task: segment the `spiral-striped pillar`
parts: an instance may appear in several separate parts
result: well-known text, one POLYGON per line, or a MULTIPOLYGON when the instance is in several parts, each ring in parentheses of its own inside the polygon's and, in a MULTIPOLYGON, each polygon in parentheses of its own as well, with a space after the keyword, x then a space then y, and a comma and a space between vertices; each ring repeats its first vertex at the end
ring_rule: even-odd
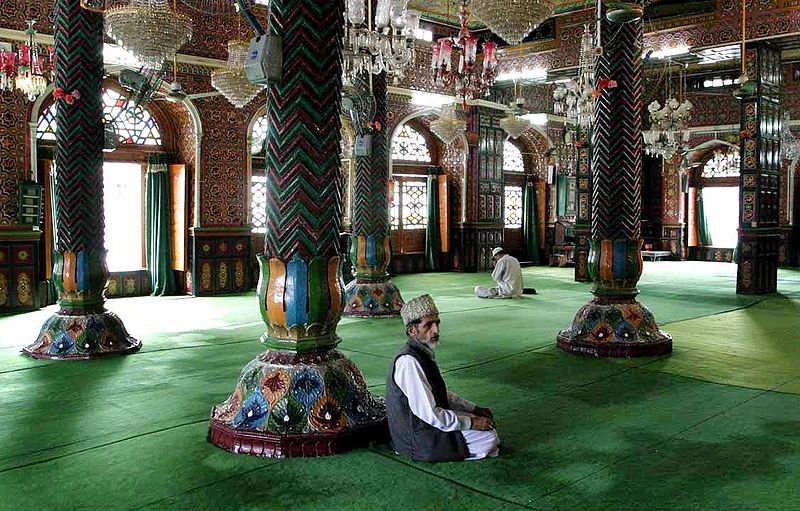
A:
POLYGON ((283 78, 269 83, 267 111, 269 125, 267 156, 267 232, 257 293, 261 314, 268 328, 261 338, 268 349, 245 366, 230 397, 211 411, 209 441, 228 451, 270 457, 311 456, 327 455, 357 445, 364 445, 385 430, 385 404, 370 394, 358 367, 335 348, 340 340, 335 332, 343 307, 343 286, 337 240, 341 219, 343 182, 340 170, 340 102, 342 61, 343 1, 293 0, 272 0, 268 32, 283 37, 283 78))
POLYGON ((640 223, 641 219, 642 141, 641 126, 642 64, 641 57, 643 34, 640 13, 634 21, 619 23, 603 18, 601 30, 603 52, 595 60, 595 90, 600 93, 596 101, 591 134, 592 216, 588 270, 593 282, 594 299, 579 310, 571 326, 557 334, 557 345, 564 351, 592 356, 623 357, 645 356, 670 352, 672 348, 671 336, 659 330, 651 312, 636 300, 637 286, 642 270, 640 223))
MULTIPOLYGON (((403 302, 399 289, 390 279, 387 271, 391 258, 390 235, 388 217, 388 166, 389 160, 388 135, 386 131, 387 93, 386 73, 372 76, 372 93, 375 99, 375 125, 381 127, 372 131, 372 150, 369 156, 356 156, 353 183, 353 206, 352 219, 353 231, 350 241, 349 255, 356 278, 346 286, 344 316, 374 317, 399 315, 403 302)), ((369 76, 358 76, 360 88, 369 88, 369 76)), ((363 129, 358 135, 364 135, 363 129)))
POLYGON ((35 358, 85 359, 137 351, 142 343, 129 335, 120 319, 104 308, 104 293, 108 276, 104 243, 103 176, 103 139, 101 86, 104 72, 102 52, 103 42, 103 19, 101 15, 82 9, 79 0, 57 0, 54 7, 55 45, 57 67, 55 76, 57 121, 55 162, 57 170, 55 189, 57 242, 53 275, 53 281, 58 293, 59 311, 45 322, 36 341, 23 349, 23 353, 35 358))

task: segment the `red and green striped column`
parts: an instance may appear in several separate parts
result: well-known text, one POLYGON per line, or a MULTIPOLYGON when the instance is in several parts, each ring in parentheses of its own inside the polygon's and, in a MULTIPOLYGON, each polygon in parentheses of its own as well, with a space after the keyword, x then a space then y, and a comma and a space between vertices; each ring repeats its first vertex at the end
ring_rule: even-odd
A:
POLYGON ((603 19, 601 28, 603 52, 595 60, 595 89, 601 82, 616 81, 616 87, 604 87, 596 101, 591 135, 592 214, 588 269, 592 281, 595 298, 579 310, 570 327, 561 331, 556 338, 558 347, 567 352, 591 356, 614 357, 630 357, 654 355, 672 352, 672 337, 659 329, 651 312, 635 299, 638 294, 637 284, 642 272, 641 204, 642 156, 641 114, 642 74, 641 70, 642 22, 640 17, 633 21, 621 24, 603 19))
MULTIPOLYGON (((371 77, 372 91, 376 103, 375 125, 381 128, 372 131, 372 150, 369 156, 356 156, 353 189, 353 212, 352 217, 353 233, 350 239, 349 257, 355 272, 355 279, 346 286, 344 316, 379 317, 399 315, 403 302, 399 289, 390 279, 387 271, 391 258, 390 235, 388 217, 388 165, 389 161, 388 136, 386 132, 387 84, 385 72, 371 77)), ((368 76, 358 76, 358 86, 368 89, 370 80, 368 76)), ((357 135, 365 135, 362 129, 357 135)))
POLYGON ((56 118, 57 122, 55 162, 57 170, 54 194, 56 205, 56 249, 52 280, 57 290, 60 310, 45 322, 36 341, 23 349, 23 354, 36 358, 67 359, 85 359, 133 352, 141 348, 141 343, 129 335, 120 319, 104 307, 108 274, 104 244, 103 175, 103 138, 101 86, 104 73, 102 52, 103 40, 103 19, 101 15, 82 9, 79 0, 57 0, 54 6, 56 68, 55 87, 77 98, 71 105, 64 98, 56 99, 56 118))
POLYGON ((209 441, 231 452, 270 457, 315 456, 326 455, 367 443, 385 432, 385 406, 382 400, 371 395, 357 366, 335 348, 340 341, 335 331, 342 312, 344 290, 337 242, 341 216, 343 183, 340 167, 341 38, 343 33, 343 1, 293 0, 272 0, 268 32, 283 36, 283 78, 269 84, 267 111, 269 127, 267 157, 267 231, 264 253, 259 256, 262 270, 256 296, 267 329, 261 338, 267 349, 244 367, 229 398, 211 410, 209 441))

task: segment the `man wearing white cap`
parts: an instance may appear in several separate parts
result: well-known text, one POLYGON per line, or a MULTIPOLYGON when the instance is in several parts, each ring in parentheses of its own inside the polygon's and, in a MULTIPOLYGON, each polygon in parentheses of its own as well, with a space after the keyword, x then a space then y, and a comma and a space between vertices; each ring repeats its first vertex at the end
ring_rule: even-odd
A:
POLYGON ((387 416, 394 450, 399 454, 408 456, 416 460, 436 462, 441 461, 473 460, 497 456, 499 440, 495 427, 491 410, 480 407, 448 391, 436 363, 434 351, 439 343, 439 312, 432 298, 426 294, 407 301, 401 311, 407 334, 407 343, 394 359, 387 378, 386 394, 387 416))
POLYGON ((497 247, 492 250, 492 258, 495 266, 491 276, 498 286, 494 287, 477 286, 473 289, 478 298, 517 298, 522 296, 523 292, 523 285, 521 267, 517 259, 504 251, 502 247, 497 247))

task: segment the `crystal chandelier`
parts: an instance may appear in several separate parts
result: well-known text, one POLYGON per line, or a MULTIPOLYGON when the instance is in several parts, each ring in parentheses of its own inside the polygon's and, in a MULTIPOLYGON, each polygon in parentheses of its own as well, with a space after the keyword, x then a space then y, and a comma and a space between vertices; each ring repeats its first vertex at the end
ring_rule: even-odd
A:
POLYGON ((554 101, 554 113, 565 117, 573 123, 585 128, 590 127, 594 110, 593 63, 593 55, 594 51, 592 35, 589 24, 585 24, 581 40, 579 63, 579 72, 577 80, 570 80, 565 84, 559 84, 554 91, 553 95, 554 101))
POLYGON ((664 107, 656 100, 649 104, 648 108, 651 125, 650 130, 646 130, 642 133, 645 145, 645 153, 651 156, 660 156, 667 160, 677 153, 682 153, 688 150, 688 144, 690 137, 690 133, 687 127, 692 115, 693 105, 689 100, 682 100, 683 81, 684 77, 682 70, 679 79, 680 86, 677 100, 672 94, 671 61, 667 60, 667 67, 669 74, 666 81, 665 102, 664 107))
POLYGON ((261 90, 264 86, 251 83, 246 77, 244 66, 249 45, 247 41, 234 39, 228 42, 228 58, 226 67, 221 70, 216 70, 211 73, 211 85, 217 90, 231 103, 237 108, 241 108, 251 101, 261 90))
POLYGON ((511 46, 519 45, 526 36, 548 18, 552 16, 554 9, 554 2, 550 0, 472 0, 472 8, 475 16, 485 24, 495 34, 499 36, 511 46))
POLYGON ((367 6, 371 8, 372 0, 346 0, 345 34, 343 39, 344 71, 345 81, 352 83, 353 77, 363 71, 367 71, 373 74, 379 74, 384 71, 395 76, 395 81, 402 77, 406 69, 413 65, 415 58, 415 33, 419 26, 420 12, 407 9, 408 0, 378 0, 374 20, 374 29, 369 28, 372 16, 367 16, 367 6))
POLYGON ((449 145, 453 143, 456 139, 466 131, 466 121, 458 117, 456 111, 455 104, 442 105, 442 116, 431 122, 430 129, 444 144, 449 145))
POLYGON ((790 119, 790 115, 788 111, 784 111, 784 116, 781 137, 781 154, 783 159, 790 160, 794 160, 798 155, 798 147, 800 143, 792 133, 789 125, 790 119))
POLYGON ((692 104, 688 99, 682 102, 670 96, 663 108, 657 100, 648 105, 648 110, 650 114, 651 129, 643 131, 646 154, 653 156, 660 156, 665 159, 669 159, 678 152, 685 152, 688 148, 690 133, 686 126, 691 118, 692 104))
POLYGON ((482 72, 478 72, 476 61, 478 38, 470 32, 467 27, 471 14, 466 4, 466 0, 462 0, 459 9, 460 30, 457 37, 440 38, 431 45, 432 52, 431 67, 435 84, 442 87, 454 87, 457 95, 462 98, 464 104, 469 100, 488 93, 495 80, 495 71, 498 63, 496 54, 497 44, 490 41, 484 42, 482 47, 484 56, 482 72), (461 50, 458 65, 454 71, 452 64, 453 49, 461 50))
POLYGON ((132 53, 147 67, 160 68, 164 62, 172 59, 179 48, 192 38, 192 19, 169 7, 168 0, 131 0, 127 6, 113 7, 105 11, 105 24, 107 32, 118 44, 132 53))
POLYGON ((29 101, 35 101, 36 97, 44 93, 48 84, 47 74, 52 74, 55 54, 53 45, 46 48, 48 58, 44 57, 45 48, 40 48, 35 42, 35 33, 34 24, 36 20, 31 19, 27 21, 28 27, 25 32, 27 41, 18 45, 17 51, 9 50, 0 50, 0 90, 18 90, 27 96, 29 101))

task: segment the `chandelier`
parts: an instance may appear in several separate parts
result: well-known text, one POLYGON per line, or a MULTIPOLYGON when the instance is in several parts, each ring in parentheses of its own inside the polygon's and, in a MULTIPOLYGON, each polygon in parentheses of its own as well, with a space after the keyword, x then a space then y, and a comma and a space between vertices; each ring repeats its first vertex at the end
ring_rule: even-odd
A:
POLYGON ((669 160, 674 154, 687 151, 690 133, 686 126, 691 118, 691 112, 694 106, 688 99, 682 102, 670 96, 663 108, 657 100, 648 105, 648 110, 650 115, 651 129, 643 131, 646 155, 659 156, 669 160))
POLYGON ((466 132, 466 121, 458 117, 456 111, 455 104, 442 105, 442 116, 430 123, 430 130, 446 145, 450 145, 461 135, 466 132))
POLYGON ((264 85, 253 84, 247 79, 244 68, 249 42, 235 39, 228 42, 228 58, 226 67, 221 70, 211 71, 211 85, 217 90, 231 103, 237 108, 241 108, 251 101, 262 89, 264 85))
POLYGON ((675 153, 682 153, 688 150, 688 144, 690 137, 690 133, 688 129, 688 123, 692 116, 693 104, 688 100, 682 100, 683 78, 683 70, 679 79, 679 90, 677 99, 672 95, 671 60, 667 60, 668 75, 666 80, 665 103, 664 107, 656 100, 648 105, 648 109, 651 125, 649 130, 645 130, 642 134, 645 145, 645 153, 651 156, 660 156, 666 160, 671 158, 675 153))
POLYGON ((788 111, 784 111, 783 125, 781 135, 781 154, 783 159, 790 160, 794 160, 798 155, 798 147, 800 144, 796 138, 792 133, 789 125, 790 119, 790 115, 788 111))
POLYGON ((579 71, 577 80, 570 79, 566 84, 559 84, 553 92, 554 104, 554 113, 565 117, 573 123, 587 129, 591 124, 594 107, 595 92, 593 86, 593 56, 594 50, 592 36, 588 22, 585 26, 581 39, 579 62, 579 71))
POLYGON ((443 87, 454 87, 457 95, 462 98, 465 106, 467 101, 488 93, 495 80, 495 71, 498 63, 496 54, 497 44, 490 41, 484 42, 482 48, 484 57, 482 70, 479 74, 476 63, 478 38, 469 31, 467 25, 471 15, 465 0, 462 1, 459 7, 460 30, 457 37, 440 38, 430 46, 432 51, 431 68, 435 85, 443 87), (453 70, 452 59, 454 49, 460 50, 460 55, 457 67, 453 70))
POLYGON ((408 0, 378 0, 374 20, 374 29, 369 28, 372 16, 367 16, 367 8, 372 6, 371 0, 346 0, 346 8, 345 31, 343 40, 344 70, 345 80, 352 83, 353 77, 364 70, 376 75, 384 71, 395 76, 395 81, 402 77, 406 69, 413 65, 415 58, 415 33, 419 27, 420 13, 416 11, 407 9, 408 0))
POLYGON ((499 36, 511 46, 519 45, 528 34, 554 13, 554 2, 550 0, 472 0, 472 8, 475 16, 485 24, 495 34, 499 36))
POLYGON ((130 0, 127 6, 115 7, 105 10, 105 24, 107 32, 118 44, 132 53, 147 67, 160 68, 164 62, 172 59, 179 48, 192 38, 192 21, 188 16, 178 13, 176 9, 169 7, 168 0, 130 0))
POLYGON ((27 21, 28 27, 25 32, 26 36, 25 42, 19 44, 17 50, 0 50, 0 90, 18 90, 27 96, 29 101, 35 101, 36 97, 44 93, 48 84, 47 75, 53 73, 55 56, 54 47, 50 46, 45 49, 35 43, 35 33, 34 24, 36 20, 32 19, 27 21), (46 50, 47 58, 43 57, 46 50))

